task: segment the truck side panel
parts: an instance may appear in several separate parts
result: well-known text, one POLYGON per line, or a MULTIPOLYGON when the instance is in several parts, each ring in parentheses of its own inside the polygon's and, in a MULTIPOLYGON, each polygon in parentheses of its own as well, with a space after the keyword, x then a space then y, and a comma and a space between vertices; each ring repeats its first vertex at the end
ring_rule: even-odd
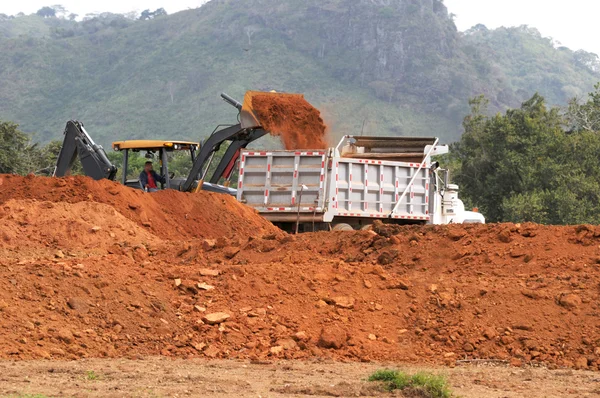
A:
POLYGON ((424 167, 418 170, 420 164, 359 159, 337 158, 333 160, 331 177, 330 194, 332 201, 330 207, 336 210, 324 218, 329 219, 331 215, 345 217, 388 218, 404 191, 408 190, 397 213, 394 218, 425 221, 429 221, 429 168, 424 167), (419 173, 410 188, 409 184, 415 173, 419 173))
POLYGON ((300 212, 323 212, 325 200, 326 162, 326 151, 314 152, 282 151, 262 152, 243 151, 241 159, 237 198, 262 213, 297 213, 300 199, 300 192, 302 192, 300 207, 300 212), (302 191, 302 185, 306 187, 302 191))

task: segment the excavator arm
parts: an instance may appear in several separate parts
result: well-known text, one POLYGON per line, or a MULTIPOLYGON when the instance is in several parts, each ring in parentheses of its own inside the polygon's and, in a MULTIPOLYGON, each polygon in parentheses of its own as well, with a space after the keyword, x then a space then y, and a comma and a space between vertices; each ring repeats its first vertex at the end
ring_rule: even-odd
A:
POLYGON ((232 141, 218 165, 215 171, 208 181, 213 184, 217 184, 221 178, 229 178, 234 169, 235 163, 239 157, 241 150, 246 148, 251 142, 260 138, 266 134, 266 131, 260 129, 248 131, 236 137, 236 140, 232 141))
POLYGON ((202 145, 196 157, 187 179, 181 187, 182 191, 189 191, 193 190, 196 183, 202 184, 205 180, 213 184, 217 184, 222 176, 229 177, 233 169, 233 166, 238 158, 241 149, 246 148, 247 145, 268 133, 262 129, 254 116, 250 114, 246 101, 244 105, 224 93, 222 95, 223 100, 239 110, 241 122, 214 132, 202 145), (229 146, 219 163, 215 171, 211 176, 207 176, 206 173, 215 153, 219 150, 221 145, 229 140, 229 146))
POLYGON ((251 142, 265 135, 265 131, 261 129, 245 129, 239 124, 237 124, 217 131, 210 136, 202 145, 197 155, 187 179, 181 187, 182 191, 191 191, 198 180, 202 183, 206 178, 207 169, 215 153, 219 150, 221 145, 227 141, 231 142, 226 152, 220 162, 214 174, 207 179, 211 183, 216 184, 226 171, 228 165, 234 163, 239 155, 239 149, 244 148, 251 142))
POLYGON ((77 156, 79 157, 81 164, 86 175, 96 180, 104 178, 114 180, 118 169, 109 160, 102 146, 96 144, 85 130, 83 124, 74 120, 72 120, 67 123, 64 133, 64 138, 62 146, 58 156, 53 176, 60 177, 67 175, 70 171, 77 156))

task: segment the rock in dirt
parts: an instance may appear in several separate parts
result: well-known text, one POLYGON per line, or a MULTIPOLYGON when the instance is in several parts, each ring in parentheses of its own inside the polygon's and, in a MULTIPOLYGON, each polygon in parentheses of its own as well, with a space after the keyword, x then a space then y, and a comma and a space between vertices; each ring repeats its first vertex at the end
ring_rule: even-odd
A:
POLYGON ((200 343, 192 343, 191 346, 196 350, 200 352, 206 347, 206 344, 202 342, 200 343))
POLYGON ((582 302, 581 298, 576 294, 568 293, 570 294, 562 294, 559 298, 559 304, 564 307, 568 309, 574 309, 580 306, 581 306, 582 302))
POLYGON ((217 270, 204 268, 199 271, 199 272, 201 276, 209 276, 214 277, 219 276, 220 272, 221 271, 217 270))
POLYGON ((334 297, 332 300, 335 306, 346 309, 350 309, 354 308, 355 300, 354 298, 346 296, 337 296, 339 297, 334 297))
POLYGON ((388 265, 394 262, 394 261, 398 256, 398 251, 396 250, 388 250, 390 251, 385 251, 379 255, 378 259, 377 260, 379 264, 384 265, 388 265))
POLYGON ((467 343, 463 345, 463 350, 466 352, 472 352, 474 351, 474 347, 471 343, 467 343))
POLYGON ((73 297, 74 298, 69 298, 67 301, 67 305, 73 310, 78 312, 84 314, 89 312, 89 306, 87 302, 81 298, 73 297))
POLYGON ((65 328, 60 328, 62 329, 59 329, 56 335, 57 338, 62 341, 68 344, 72 343, 74 339, 74 335, 73 334, 70 330, 65 328))
POLYGON ((276 342, 277 345, 283 347, 284 350, 292 350, 296 348, 297 348, 297 344, 294 340, 290 338, 285 338, 287 339, 281 339, 276 342))
POLYGON ((198 289, 204 290, 205 291, 209 291, 215 289, 215 287, 211 285, 207 284, 203 282, 197 284, 198 289))
POLYGON ((327 326, 322 329, 318 343, 319 347, 330 349, 339 349, 343 347, 346 343, 348 338, 346 331, 342 328, 338 326, 327 326))
POLYGON ((492 327, 488 327, 483 331, 483 335, 486 339, 491 340, 498 336, 496 329, 492 327))
POLYGON ((511 366, 516 367, 521 367, 523 363, 521 362, 523 361, 517 358, 511 358, 510 363, 511 366))
POLYGON ((540 293, 533 290, 525 289, 521 291, 522 295, 531 299, 537 300, 543 297, 540 293))
POLYGON ((527 254, 524 249, 520 248, 513 248, 510 252, 510 256, 513 258, 525 257, 527 254))
POLYGON ((209 251, 214 249, 216 245, 216 240, 212 239, 206 239, 202 241, 202 246, 205 251, 209 251))
POLYGON ((575 367, 579 369, 587 369, 588 365, 588 361, 587 358, 582 356, 582 357, 577 358, 574 364, 575 364, 575 367))
POLYGON ((238 247, 229 247, 225 249, 224 248, 223 253, 224 257, 228 259, 232 259, 239 253, 241 249, 238 247))
POLYGON ((460 228, 461 229, 453 229, 448 232, 448 236, 451 240, 456 241, 458 241, 467 235, 467 233, 464 229, 460 228))
POLYGON ((388 238, 398 233, 399 232, 399 228, 397 225, 393 224, 386 224, 384 223, 380 220, 375 220, 372 225, 372 231, 373 231, 377 234, 384 237, 388 237, 388 238))
POLYGON ((204 354, 208 357, 210 358, 214 358, 218 356, 220 352, 220 351, 217 347, 213 346, 210 346, 204 350, 204 354))
POLYGON ((327 302, 323 300, 318 300, 318 301, 315 306, 318 308, 324 308, 328 306, 327 302))
POLYGON ((222 312, 216 312, 218 313, 214 313, 206 314, 202 319, 204 322, 210 325, 220 324, 230 318, 230 315, 226 313, 222 312))
POLYGON ((388 289, 392 289, 409 290, 410 286, 410 284, 406 281, 402 280, 398 280, 393 282, 388 285, 388 289))
POLYGON ((294 336, 294 340, 295 339, 298 341, 305 342, 309 340, 309 338, 306 332, 302 331, 298 331, 294 336))
POLYGON ((511 233, 509 229, 503 229, 498 235, 498 240, 499 240, 504 243, 508 243, 512 242, 511 233))

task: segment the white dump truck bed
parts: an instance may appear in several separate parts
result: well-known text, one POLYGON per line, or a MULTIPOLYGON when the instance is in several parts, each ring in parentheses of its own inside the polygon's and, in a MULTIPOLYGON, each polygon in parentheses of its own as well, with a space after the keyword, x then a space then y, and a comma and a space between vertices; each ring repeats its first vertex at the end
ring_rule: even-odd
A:
POLYGON ((320 151, 242 151, 237 196, 238 200, 256 209, 261 215, 274 222, 310 221, 331 223, 336 218, 360 218, 365 219, 388 218, 426 222, 431 220, 431 204, 429 199, 431 191, 430 158, 434 153, 446 153, 447 147, 437 146, 438 138, 398 137, 358 137, 346 136, 336 148, 320 151))

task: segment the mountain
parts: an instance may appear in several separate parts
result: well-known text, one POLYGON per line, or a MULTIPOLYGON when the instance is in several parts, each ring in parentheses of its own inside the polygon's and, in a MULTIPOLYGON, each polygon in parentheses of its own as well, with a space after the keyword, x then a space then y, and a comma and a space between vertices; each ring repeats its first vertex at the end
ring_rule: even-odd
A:
POLYGON ((460 137, 462 117, 468 112, 468 98, 482 93, 489 97, 494 111, 516 106, 539 90, 553 104, 565 104, 570 97, 587 93, 600 78, 596 55, 557 47, 533 29, 527 27, 489 30, 481 25, 460 34, 442 0, 212 0, 200 8, 140 21, 107 12, 79 21, 35 15, 11 17, 0 15, 0 119, 15 121, 41 141, 60 139, 65 122, 72 117, 84 122, 89 132, 104 146, 117 139, 151 137, 198 139, 211 133, 217 124, 236 122, 236 110, 219 100, 221 91, 241 99, 247 89, 305 93, 307 100, 319 107, 331 129, 332 141, 345 134, 439 135, 446 142, 460 137))

